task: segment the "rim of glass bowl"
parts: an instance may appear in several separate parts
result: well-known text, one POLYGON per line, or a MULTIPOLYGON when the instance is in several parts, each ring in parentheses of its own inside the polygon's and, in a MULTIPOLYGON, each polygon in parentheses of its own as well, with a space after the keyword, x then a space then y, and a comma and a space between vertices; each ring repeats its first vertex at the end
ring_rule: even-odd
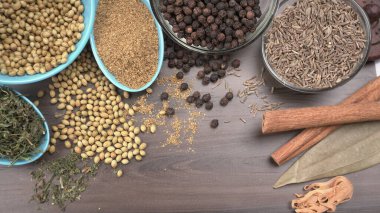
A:
POLYGON ((241 49, 249 45, 262 35, 269 26, 273 19, 275 15, 279 5, 279 0, 262 0, 264 1, 268 1, 269 5, 267 11, 263 12, 261 17, 258 23, 259 23, 256 29, 253 33, 248 35, 248 40, 242 44, 234 48, 226 49, 216 49, 212 50, 205 48, 199 46, 189 45, 183 40, 177 37, 175 33, 171 30, 171 26, 164 18, 160 10, 159 6, 160 0, 149 0, 150 4, 152 5, 153 13, 166 35, 167 35, 174 41, 181 46, 189 50, 203 54, 221 54, 233 52, 241 49))
MULTIPOLYGON (((356 76, 366 63, 368 59, 370 50, 371 38, 371 27, 370 22, 366 13, 355 0, 343 0, 350 4, 360 17, 362 25, 366 34, 367 42, 366 40, 365 46, 363 50, 363 56, 354 69, 352 73, 348 78, 343 80, 339 83, 332 87, 320 88, 307 88, 299 87, 287 81, 280 76, 271 66, 267 58, 265 51, 265 40, 266 34, 263 35, 262 40, 262 55, 265 67, 269 72, 279 83, 288 88, 295 91, 303 93, 316 93, 331 90, 335 88, 339 87, 345 84, 356 76)), ((283 0, 280 4, 278 11, 276 12, 276 16, 282 13, 283 7, 290 5, 289 2, 294 0, 283 0)))

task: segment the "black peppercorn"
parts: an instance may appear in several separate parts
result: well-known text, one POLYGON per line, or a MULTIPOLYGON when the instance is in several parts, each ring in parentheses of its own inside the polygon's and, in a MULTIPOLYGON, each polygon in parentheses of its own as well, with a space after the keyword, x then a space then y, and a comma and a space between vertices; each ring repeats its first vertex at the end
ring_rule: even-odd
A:
POLYGON ((216 128, 219 126, 219 121, 217 119, 213 119, 210 124, 210 127, 215 129, 216 128))
POLYGON ((219 70, 217 73, 219 77, 220 78, 221 78, 225 77, 226 73, 226 71, 224 70, 219 70))
POLYGON ((160 96, 161 101, 168 100, 169 96, 170 95, 166 92, 163 92, 160 96))
POLYGON ((188 96, 186 99, 186 103, 187 101, 190 105, 191 104, 195 102, 195 100, 194 96, 188 96))
POLYGON ((198 99, 195 101, 195 105, 197 108, 201 108, 202 107, 204 103, 202 99, 198 99))
POLYGON ((205 76, 205 72, 201 70, 202 71, 198 71, 197 76, 198 79, 203 79, 205 76))
POLYGON ((229 100, 225 97, 223 97, 220 101, 220 105, 223 106, 227 106, 229 102, 229 100))
POLYGON ((184 75, 184 73, 183 72, 179 72, 176 74, 176 78, 179 79, 183 79, 184 75))
POLYGON ((187 64, 183 66, 182 70, 184 73, 188 73, 189 72, 191 68, 190 65, 187 64))
POLYGON ((193 94, 193 96, 195 99, 195 100, 199 99, 201 95, 199 91, 195 91, 193 94))
POLYGON ((166 109, 166 115, 170 117, 174 115, 175 113, 175 112, 174 108, 170 108, 170 107, 166 109))
POLYGON ((202 79, 202 85, 206 85, 205 86, 209 84, 210 82, 210 77, 206 76, 202 79))
POLYGON ((240 60, 236 59, 235 59, 231 62, 231 66, 234 68, 239 68, 240 66, 240 60))
POLYGON ((214 83, 218 81, 219 77, 217 73, 212 73, 210 77, 210 81, 214 83))
POLYGON ((212 110, 213 108, 213 103, 211 102, 207 102, 205 105, 205 109, 208 110, 212 110))
POLYGON ((225 96, 230 102, 232 100, 234 96, 232 92, 227 92, 225 96))
POLYGON ((206 93, 208 94, 205 94, 202 96, 202 100, 206 103, 210 101, 211 100, 211 96, 210 93, 206 93))
POLYGON ((187 83, 182 83, 180 86, 180 90, 183 91, 187 90, 189 87, 187 83))

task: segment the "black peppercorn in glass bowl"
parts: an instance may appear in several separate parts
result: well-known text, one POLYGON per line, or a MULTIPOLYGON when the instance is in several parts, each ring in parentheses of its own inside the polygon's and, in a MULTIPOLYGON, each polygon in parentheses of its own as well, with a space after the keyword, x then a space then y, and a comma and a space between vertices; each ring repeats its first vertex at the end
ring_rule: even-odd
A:
POLYGON ((212 0, 208 1, 200 0, 150 0, 154 14, 166 35, 181 46, 189 50, 203 54, 223 54, 239 50, 254 42, 267 28, 270 24, 277 10, 279 4, 279 0, 244 0, 240 1, 232 0, 212 0))
MULTIPOLYGON (((344 0, 347 4, 351 6, 358 16, 360 21, 360 25, 363 29, 365 38, 364 47, 361 52, 362 56, 361 57, 351 71, 349 77, 342 80, 334 85, 327 87, 318 88, 302 87, 296 85, 288 81, 283 77, 273 68, 271 64, 268 56, 266 52, 266 47, 265 47, 267 40, 267 35, 270 29, 263 35, 262 42, 262 54, 265 68, 279 83, 288 88, 295 91, 303 93, 317 93, 333 89, 343 85, 352 79, 365 65, 368 59, 371 43, 371 26, 368 17, 365 12, 355 0, 344 0)), ((298 0, 282 0, 276 13, 276 17, 281 15, 284 10, 288 7, 294 5, 298 0)))

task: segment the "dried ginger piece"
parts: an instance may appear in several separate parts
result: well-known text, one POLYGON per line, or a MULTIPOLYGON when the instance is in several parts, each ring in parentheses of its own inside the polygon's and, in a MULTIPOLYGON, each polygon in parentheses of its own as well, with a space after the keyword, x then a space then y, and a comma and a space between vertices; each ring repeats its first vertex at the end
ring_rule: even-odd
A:
POLYGON ((297 199, 292 200, 291 207, 298 213, 316 213, 331 212, 335 212, 336 206, 351 199, 353 194, 353 186, 350 180, 342 176, 338 176, 328 181, 321 183, 314 183, 310 185, 305 186, 303 190, 310 191, 304 195, 296 194, 297 199))

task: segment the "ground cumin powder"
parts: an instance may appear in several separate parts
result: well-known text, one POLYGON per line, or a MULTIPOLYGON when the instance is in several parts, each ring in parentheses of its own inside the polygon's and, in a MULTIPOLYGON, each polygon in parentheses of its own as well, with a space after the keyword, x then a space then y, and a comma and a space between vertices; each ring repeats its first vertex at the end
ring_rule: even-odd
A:
POLYGON ((121 83, 133 89, 137 89, 142 87, 150 81, 156 72, 158 64, 158 37, 155 25, 154 20, 146 6, 138 0, 100 0, 98 5, 94 31, 97 49, 102 60, 107 68, 117 79, 121 83))

